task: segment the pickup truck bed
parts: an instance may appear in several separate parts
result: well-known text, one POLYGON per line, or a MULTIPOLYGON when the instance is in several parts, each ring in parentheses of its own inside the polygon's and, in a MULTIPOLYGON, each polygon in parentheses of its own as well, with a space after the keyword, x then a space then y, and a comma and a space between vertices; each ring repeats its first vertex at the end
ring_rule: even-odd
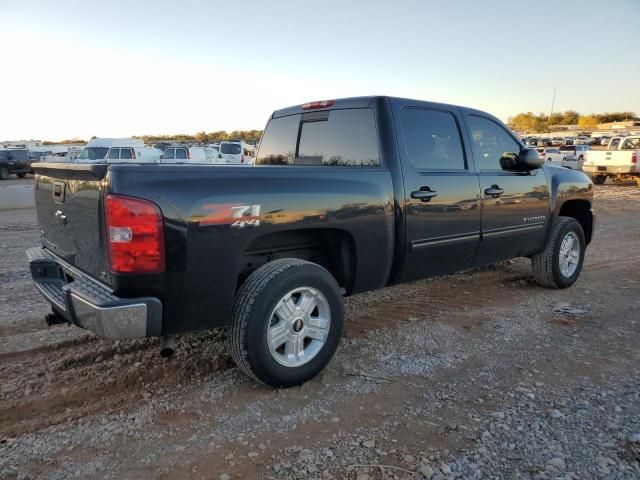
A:
POLYGON ((158 336, 228 325, 232 354, 242 369, 259 380, 277 386, 295 385, 311 377, 330 360, 342 332, 342 296, 377 289, 391 284, 450 273, 514 257, 531 256, 537 282, 557 288, 570 286, 577 279, 593 228, 592 183, 583 173, 545 165, 495 118, 483 112, 462 107, 386 97, 363 97, 307 104, 276 111, 270 119, 258 149, 255 166, 104 164, 36 164, 36 194, 38 219, 42 232, 42 248, 29 251, 32 275, 39 289, 52 305, 55 316, 111 338, 158 336))

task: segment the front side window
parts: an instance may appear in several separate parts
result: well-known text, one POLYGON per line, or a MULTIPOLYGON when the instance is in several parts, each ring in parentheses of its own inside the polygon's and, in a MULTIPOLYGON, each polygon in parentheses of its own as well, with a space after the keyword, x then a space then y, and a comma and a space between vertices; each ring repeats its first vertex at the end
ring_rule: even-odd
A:
POLYGON ((477 164, 480 170, 502 170, 500 160, 505 153, 513 153, 518 154, 520 150, 520 144, 509 135, 506 130, 497 123, 487 118, 474 115, 468 115, 468 124, 471 131, 472 143, 477 164))
POLYGON ((109 150, 108 157, 110 159, 119 159, 120 157, 120 149, 118 148, 112 148, 109 150))
POLYGON ((467 169, 459 131, 455 118, 451 113, 443 111, 418 108, 403 108, 401 115, 401 119, 404 141, 404 145, 406 156, 413 167, 418 170, 462 170, 467 169))
POLYGON ((620 141, 620 139, 618 138, 611 140, 609 147, 611 149, 617 149, 619 145, 620 141))
POLYGON ((120 158, 123 159, 132 159, 132 149, 130 148, 122 148, 120 154, 120 158))
POLYGON ((173 148, 166 148, 163 154, 163 158, 166 159, 174 159, 175 157, 175 149, 173 148))

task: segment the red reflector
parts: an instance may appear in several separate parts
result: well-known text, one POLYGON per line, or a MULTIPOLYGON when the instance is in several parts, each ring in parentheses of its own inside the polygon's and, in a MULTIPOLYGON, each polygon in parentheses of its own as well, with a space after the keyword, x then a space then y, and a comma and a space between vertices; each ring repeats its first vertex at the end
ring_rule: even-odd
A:
POLYGON ((632 164, 637 164, 638 160, 638 156, 636 151, 635 150, 632 154, 631 160, 632 164))
POLYGON ((163 222, 162 215, 158 206, 151 202, 144 200, 125 196, 109 194, 105 196, 105 211, 109 259, 112 272, 117 273, 162 273, 165 269, 163 222))
POLYGON ((314 109, 330 107, 335 104, 335 100, 325 100, 323 101, 315 101, 306 103, 302 105, 303 110, 304 109, 314 109))

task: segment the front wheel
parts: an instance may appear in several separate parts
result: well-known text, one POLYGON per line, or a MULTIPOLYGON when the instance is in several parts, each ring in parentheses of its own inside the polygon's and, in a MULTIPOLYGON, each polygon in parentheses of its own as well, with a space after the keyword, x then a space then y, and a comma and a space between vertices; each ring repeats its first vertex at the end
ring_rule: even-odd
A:
POLYGON ((574 284, 580 274, 583 264, 586 245, 584 232, 579 222, 570 217, 558 217, 554 224, 547 244, 542 252, 532 256, 531 261, 535 281, 542 286, 550 288, 566 288, 574 284))
POLYGON ((231 353, 237 365, 248 375, 261 382, 277 388, 294 386, 303 383, 316 375, 329 363, 335 352, 342 334, 344 315, 343 301, 340 288, 332 275, 319 265, 298 259, 281 259, 269 263, 254 271, 242 285, 237 295, 228 332, 231 353))

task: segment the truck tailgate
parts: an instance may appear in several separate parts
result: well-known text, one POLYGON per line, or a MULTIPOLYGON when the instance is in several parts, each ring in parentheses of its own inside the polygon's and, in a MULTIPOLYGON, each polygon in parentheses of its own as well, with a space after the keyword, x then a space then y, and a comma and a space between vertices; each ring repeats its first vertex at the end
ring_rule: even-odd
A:
POLYGON ((103 211, 103 181, 107 168, 106 164, 89 165, 88 164, 33 164, 36 175, 35 196, 37 215, 43 246, 66 262, 105 283, 111 283, 107 249, 105 245, 105 233, 103 211))

